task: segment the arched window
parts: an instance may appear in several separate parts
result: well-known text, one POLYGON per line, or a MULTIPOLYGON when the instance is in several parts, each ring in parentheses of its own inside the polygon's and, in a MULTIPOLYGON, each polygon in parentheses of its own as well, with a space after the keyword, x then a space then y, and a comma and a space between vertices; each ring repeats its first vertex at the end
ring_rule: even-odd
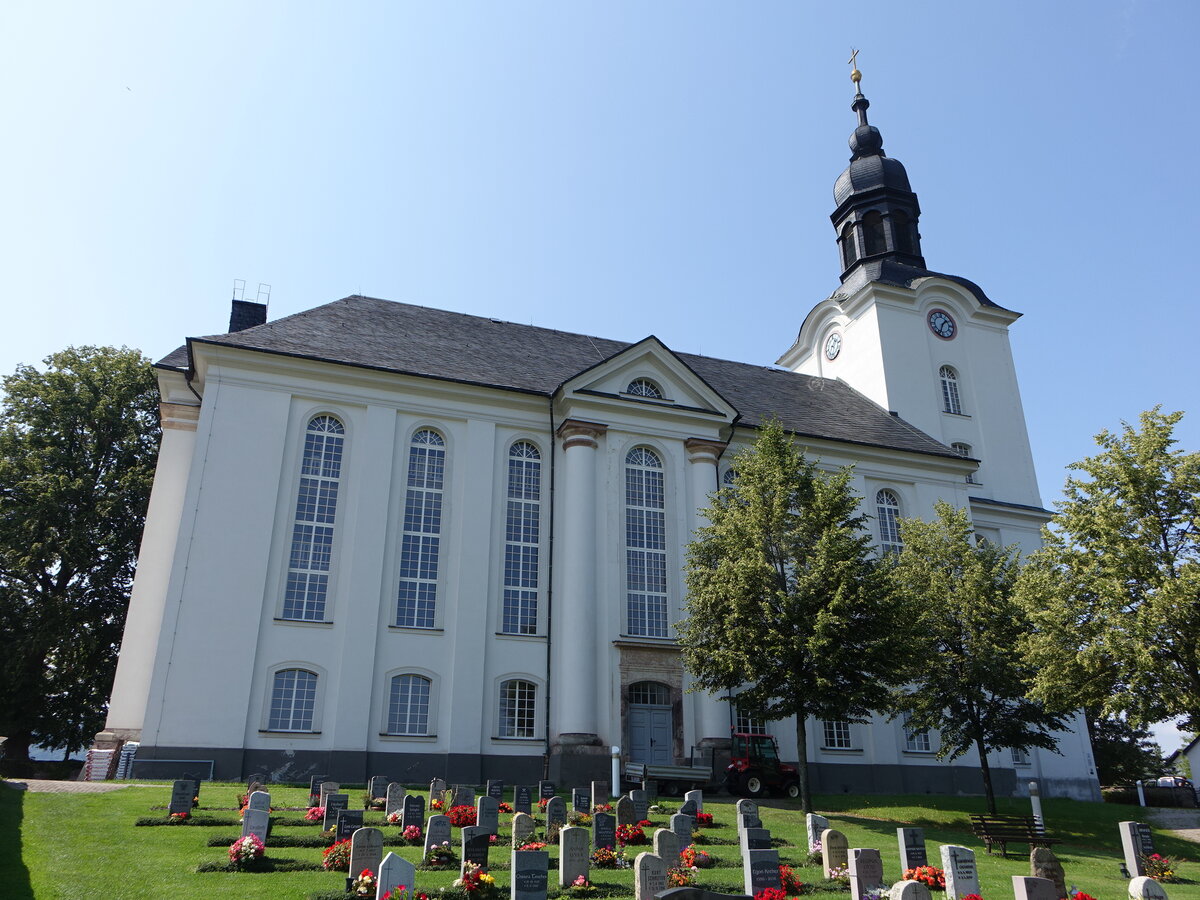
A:
POLYGON ((864 257, 886 252, 886 244, 883 221, 880 213, 876 211, 869 211, 863 217, 864 257))
POLYGON ((280 731, 312 732, 318 675, 303 669, 283 669, 274 674, 270 709, 268 720, 268 731, 280 731))
POLYGON ((630 704, 668 706, 670 702, 669 688, 665 685, 657 682, 647 681, 632 683, 627 691, 630 704))
POLYGON ((500 686, 498 736, 509 738, 536 738, 536 685, 532 682, 519 679, 503 681, 500 686))
POLYGON ((950 366, 942 366, 939 371, 939 376, 941 383, 943 402, 943 411, 947 413, 962 414, 957 372, 950 366))
POLYGON ((509 634, 537 634, 538 606, 540 518, 540 453, 534 445, 524 440, 512 444, 509 452, 505 548, 502 632, 509 634))
POLYGON ((915 252, 915 245, 911 221, 907 213, 901 210, 896 210, 891 213, 890 217, 892 225, 894 247, 896 251, 911 254, 915 252))
POLYGON ((882 489, 877 492, 876 497, 877 515, 879 526, 879 534, 882 547, 885 552, 899 552, 903 546, 901 541, 899 529, 900 503, 895 493, 890 490, 882 489))
POLYGON ((735 469, 731 468, 725 471, 722 481, 724 486, 728 487, 732 487, 736 485, 737 473, 735 469))
POLYGON ((854 227, 853 223, 846 224, 841 233, 842 252, 844 269, 849 269, 858 259, 855 243, 854 227))
POLYGON ((344 439, 344 426, 333 416, 321 415, 312 418, 308 423, 302 455, 300 478, 289 557, 282 618, 307 621, 325 621, 333 539, 344 439))
POLYGON ((410 446, 403 528, 400 557, 400 576, 398 592, 396 626, 431 628, 435 625, 436 598, 445 467, 444 439, 432 430, 425 429, 415 432, 410 446))
MULTIPOLYGON (((960 457, 969 458, 973 457, 972 448, 969 444, 961 442, 953 442, 950 446, 960 457)), ((965 481, 970 484, 974 484, 978 483, 974 472, 966 474, 965 481)))
POLYGON ((644 378, 638 378, 629 383, 626 390, 627 394, 655 399, 663 399, 663 394, 660 388, 653 382, 644 378))
POLYGON ((394 735, 429 735, 429 718, 431 683, 429 679, 418 675, 405 674, 395 676, 391 679, 386 733, 394 735))
POLYGON ((661 459, 650 449, 639 447, 630 451, 626 459, 626 517, 627 620, 628 634, 638 636, 667 637, 667 599, 664 478, 661 459))

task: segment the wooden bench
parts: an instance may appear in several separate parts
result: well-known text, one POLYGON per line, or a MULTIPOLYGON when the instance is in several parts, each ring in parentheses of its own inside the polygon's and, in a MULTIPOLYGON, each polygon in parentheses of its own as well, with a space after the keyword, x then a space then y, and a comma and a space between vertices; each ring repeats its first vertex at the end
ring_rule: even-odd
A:
POLYGON ((1006 847, 1009 842, 1027 844, 1031 847, 1050 847, 1063 841, 1046 836, 1044 827, 1031 816, 983 815, 969 815, 974 834, 984 842, 987 852, 991 855, 993 845, 999 845, 1002 857, 1006 857, 1006 847))

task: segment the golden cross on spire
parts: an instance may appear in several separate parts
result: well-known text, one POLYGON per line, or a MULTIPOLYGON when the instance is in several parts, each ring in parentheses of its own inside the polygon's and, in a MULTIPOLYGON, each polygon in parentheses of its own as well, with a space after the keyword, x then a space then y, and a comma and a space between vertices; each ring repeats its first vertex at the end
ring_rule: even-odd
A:
POLYGON ((861 80, 862 74, 858 69, 856 63, 856 58, 859 52, 859 50, 852 48, 852 52, 848 64, 852 65, 851 79, 854 84, 858 86, 861 80))

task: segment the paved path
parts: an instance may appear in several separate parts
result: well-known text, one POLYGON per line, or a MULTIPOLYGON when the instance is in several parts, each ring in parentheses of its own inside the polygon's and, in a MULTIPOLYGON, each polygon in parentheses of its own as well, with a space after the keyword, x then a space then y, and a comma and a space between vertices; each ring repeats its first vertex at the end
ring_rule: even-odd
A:
POLYGON ((39 793, 105 793, 129 787, 150 787, 155 786, 125 782, 114 782, 110 781, 90 782, 25 779, 26 780, 4 780, 0 782, 11 788, 39 793))
POLYGON ((1200 843, 1200 810, 1179 808, 1173 809, 1162 808, 1147 811, 1147 815, 1156 826, 1169 830, 1179 837, 1193 842, 1200 843))

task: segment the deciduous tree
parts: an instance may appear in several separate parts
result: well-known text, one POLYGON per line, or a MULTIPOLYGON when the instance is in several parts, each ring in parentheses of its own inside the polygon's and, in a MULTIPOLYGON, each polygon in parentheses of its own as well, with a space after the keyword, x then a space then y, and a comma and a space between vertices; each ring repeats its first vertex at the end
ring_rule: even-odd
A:
POLYGON ((23 365, 3 381, 5 395, 0 403, 0 647, 0 732, 9 736, 6 748, 9 758, 26 759, 30 743, 41 743, 70 752, 80 749, 103 724, 104 704, 111 684, 151 482, 159 434, 155 380, 149 362, 134 350, 80 346, 48 356, 44 369, 23 365))

